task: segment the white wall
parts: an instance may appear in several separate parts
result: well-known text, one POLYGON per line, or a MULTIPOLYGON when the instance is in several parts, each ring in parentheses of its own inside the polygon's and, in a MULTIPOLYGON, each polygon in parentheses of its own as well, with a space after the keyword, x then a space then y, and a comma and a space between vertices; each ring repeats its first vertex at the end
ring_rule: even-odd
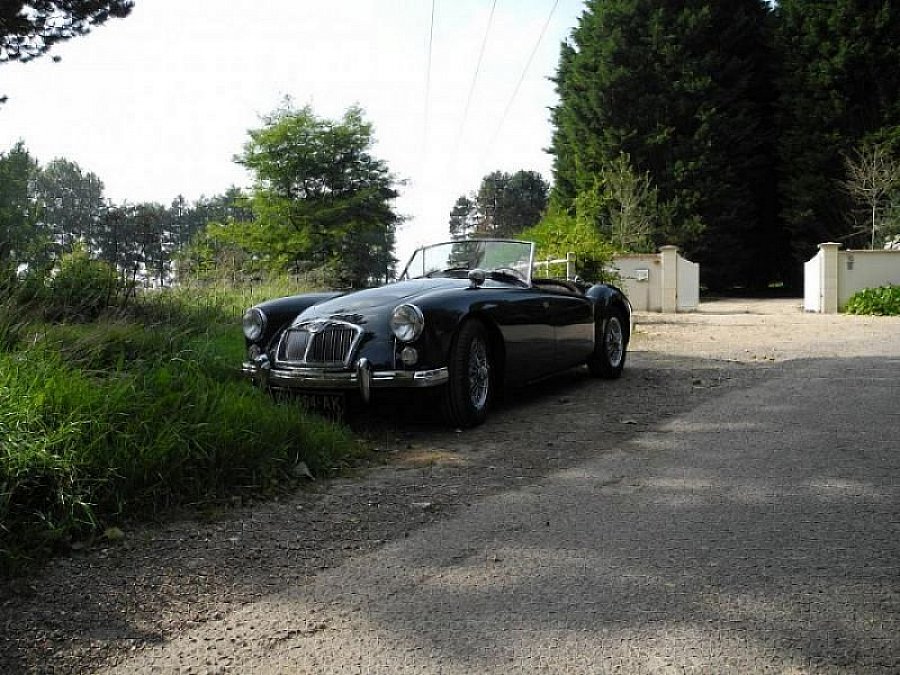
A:
POLYGON ((884 286, 889 284, 900 285, 900 251, 894 250, 849 250, 839 252, 838 267, 838 304, 841 309, 853 294, 863 289, 884 286))
POLYGON ((660 256, 656 254, 616 256, 613 261, 613 267, 620 277, 619 284, 631 303, 634 311, 657 312, 662 311, 661 300, 662 272, 660 256))
POLYGON ((804 265, 804 310, 826 313, 834 313, 843 309, 850 297, 860 290, 889 285, 900 285, 900 250, 857 250, 839 251, 840 243, 824 243, 819 245, 820 250, 818 254, 804 265))
POLYGON ((612 268, 620 277, 619 284, 631 303, 635 311, 651 312, 695 311, 699 304, 699 266, 677 254, 675 247, 663 247, 660 253, 627 255, 616 256, 613 260, 612 268), (667 270, 666 265, 672 266, 672 270, 667 270))

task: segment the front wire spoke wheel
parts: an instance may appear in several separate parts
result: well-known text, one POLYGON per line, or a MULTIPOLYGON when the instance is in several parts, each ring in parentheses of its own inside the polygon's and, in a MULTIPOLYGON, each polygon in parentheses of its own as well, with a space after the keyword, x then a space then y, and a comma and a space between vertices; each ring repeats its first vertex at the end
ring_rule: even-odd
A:
POLYGON ((494 377, 492 355, 486 327, 479 321, 470 319, 461 325, 451 347, 449 357, 449 380, 442 394, 442 408, 446 421, 453 426, 460 428, 470 428, 482 423, 486 419, 494 393, 494 377))
POLYGON ((485 407, 488 399, 490 384, 490 367, 485 343, 480 337, 476 337, 471 344, 469 355, 469 379, 470 401, 474 409, 480 410, 485 407))
POLYGON ((621 323, 617 315, 612 315, 609 320, 605 336, 605 346, 608 362, 614 368, 619 366, 622 360, 624 353, 624 334, 621 323))
POLYGON ((607 379, 616 379, 622 375, 627 355, 628 337, 624 312, 618 308, 612 308, 602 324, 597 326, 597 334, 594 353, 587 359, 587 365, 592 376, 607 379))

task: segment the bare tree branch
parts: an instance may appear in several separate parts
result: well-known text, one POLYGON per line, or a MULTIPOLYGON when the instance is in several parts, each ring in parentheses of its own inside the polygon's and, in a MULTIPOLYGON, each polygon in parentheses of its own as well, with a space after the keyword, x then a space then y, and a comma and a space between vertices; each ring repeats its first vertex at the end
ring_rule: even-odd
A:
POLYGON ((871 249, 875 248, 876 234, 889 219, 891 211, 890 199, 893 192, 900 187, 900 164, 885 146, 874 143, 864 145, 850 154, 844 156, 845 168, 847 177, 842 183, 845 190, 859 203, 864 206, 869 217, 871 232, 871 249))

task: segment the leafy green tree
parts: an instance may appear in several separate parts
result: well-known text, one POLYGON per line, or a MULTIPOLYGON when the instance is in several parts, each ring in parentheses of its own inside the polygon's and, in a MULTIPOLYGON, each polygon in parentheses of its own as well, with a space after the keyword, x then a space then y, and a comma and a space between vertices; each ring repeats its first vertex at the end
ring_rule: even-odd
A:
POLYGON ((575 199, 575 209, 580 218, 593 224, 615 249, 622 252, 650 252, 654 249, 653 240, 655 232, 669 230, 665 225, 669 222, 668 212, 658 204, 658 190, 653 184, 647 172, 641 175, 635 172, 627 155, 621 154, 616 159, 605 164, 596 179, 593 190, 582 190, 575 199))
POLYGON ((465 236, 510 237, 539 222, 547 207, 549 191, 549 185, 538 172, 522 170, 513 173, 495 171, 483 177, 477 193, 467 196, 460 196, 451 211, 450 230, 452 238, 461 238, 465 236))
POLYGON ((122 18, 129 14, 133 6, 133 0, 5 0, 0 5, 0 63, 13 60, 28 61, 42 55, 55 43, 88 33, 92 27, 100 25, 111 17, 122 18))
POLYGON ((249 131, 250 137, 237 161, 255 172, 256 182, 251 201, 256 218, 261 248, 249 251, 250 255, 267 256, 277 250, 277 259, 295 270, 317 268, 329 270, 334 284, 360 286, 391 276, 395 262, 392 254, 396 227, 401 220, 391 205, 397 195, 396 182, 384 162, 370 154, 374 139, 371 124, 365 121, 361 108, 352 107, 337 121, 320 118, 307 106, 297 109, 287 100, 283 106, 263 119, 263 127, 249 131))
POLYGON ((126 264, 131 271, 131 281, 136 282, 139 276, 141 281, 148 283, 154 281, 160 285, 165 285, 170 275, 170 261, 175 248, 169 210, 157 203, 138 203, 127 210, 127 259, 126 264))
POLYGON ((189 245, 196 231, 200 229, 199 227, 194 227, 195 219, 193 212, 194 210, 183 195, 179 194, 171 203, 168 210, 169 212, 168 220, 172 231, 171 236, 176 249, 180 250, 189 245))
MULTIPOLYGON (((224 277, 237 279, 239 270, 233 266, 238 260, 242 264, 251 259, 245 250, 261 250, 267 247, 265 243, 249 244, 244 239, 260 234, 260 228, 253 226, 254 216, 249 197, 238 188, 233 186, 222 194, 209 197, 202 197, 190 205, 181 195, 175 199, 169 209, 169 221, 174 249, 171 259, 174 274, 179 277, 213 278, 219 270, 224 277), (232 263, 232 267, 225 267, 225 261, 232 263), (223 253, 227 246, 229 254, 223 253)), ((257 256, 259 267, 272 263, 268 257, 264 260, 257 256)))
POLYGON ((492 172, 483 178, 475 200, 480 219, 478 226, 479 234, 497 237, 508 237, 537 223, 546 209, 548 200, 549 186, 540 174, 534 171, 520 170, 513 174, 499 171, 492 172))
POLYGON ((248 223, 253 221, 255 217, 253 212, 250 194, 246 194, 239 188, 232 186, 223 193, 209 197, 202 197, 192 204, 188 204, 182 197, 176 198, 171 208, 177 210, 176 218, 182 221, 177 228, 180 233, 178 241, 185 244, 192 240, 196 233, 202 231, 208 223, 216 223, 237 222, 248 223))
POLYGON ((39 169, 37 161, 31 157, 21 140, 7 152, 0 154, 0 267, 31 262, 47 244, 48 236, 38 228, 37 214, 32 195, 32 183, 39 169))
MULTIPOLYGON (((608 280, 607 268, 615 251, 606 239, 601 236, 591 221, 551 207, 540 222, 522 231, 519 236, 536 244, 536 261, 565 259, 569 252, 576 253, 576 271, 579 276, 590 281, 608 280)), ((558 276, 565 274, 564 268, 559 270, 551 270, 551 275, 558 276)))
POLYGON ((471 197, 463 195, 457 199, 450 213, 449 230, 452 239, 463 239, 471 235, 477 230, 479 222, 479 217, 475 200, 474 195, 471 197))
POLYGON ((175 221, 177 211, 156 203, 126 204, 107 209, 103 222, 103 235, 100 259, 112 264, 118 269, 121 276, 130 284, 145 284, 166 285, 174 275, 173 262, 179 251, 177 225, 175 221))
POLYGON ((553 200, 558 207, 572 210, 579 193, 596 189, 596 179, 623 153, 629 156, 638 176, 648 175, 658 190, 659 204, 672 216, 670 230, 657 229, 652 236, 653 244, 675 243, 700 262, 707 285, 764 284, 780 271, 762 263, 775 260, 780 240, 776 215, 769 9, 764 0, 694 0, 687 2, 648 0, 589 0, 569 43, 563 46, 556 81, 561 103, 552 111, 555 186, 553 200))
POLYGON ((96 250, 94 253, 95 257, 112 265, 121 272, 128 268, 127 261, 127 206, 119 206, 110 204, 101 212, 95 239, 96 250))
POLYGON ((896 151, 900 143, 900 4, 886 1, 840 0, 813 3, 806 0, 780 0, 776 9, 778 46, 781 60, 779 113, 781 176, 780 188, 784 219, 791 236, 792 250, 798 262, 813 256, 818 243, 837 240, 852 246, 866 246, 870 240, 867 232, 854 235, 849 216, 853 206, 851 196, 839 188, 847 177, 844 156, 865 143, 880 143, 896 151))
MULTIPOLYGON (((174 277, 174 259, 186 259, 198 232, 205 232, 212 219, 219 219, 227 223, 252 222, 253 215, 246 196, 236 187, 211 198, 202 198, 192 205, 181 195, 167 207, 154 203, 114 205, 103 199, 103 183, 95 174, 83 171, 76 163, 58 158, 43 167, 30 157, 20 142, 8 155, 0 155, 0 223, 6 223, 0 232, 8 232, 0 240, 11 243, 0 246, 7 258, 14 256, 17 263, 26 262, 40 273, 77 248, 81 257, 86 256, 112 265, 123 279, 131 284, 142 283, 166 284, 174 277)), ((210 258, 209 263, 214 266, 218 261, 210 258)))
POLYGON ((280 269, 279 265, 273 264, 273 256, 262 258, 248 251, 265 249, 269 241, 258 243, 255 239, 261 231, 251 222, 229 220, 225 223, 209 222, 202 231, 197 233, 192 242, 187 246, 180 249, 174 256, 174 268, 176 278, 204 281, 219 281, 226 280, 235 283, 244 281, 248 275, 252 278, 259 274, 280 269))
POLYGON ((75 163, 58 157, 37 171, 34 182, 33 198, 39 211, 40 221, 52 240, 52 252, 57 259, 63 252, 72 251, 75 244, 81 242, 88 253, 94 253, 97 248, 96 237, 100 215, 105 207, 102 181, 93 173, 84 171, 75 163))

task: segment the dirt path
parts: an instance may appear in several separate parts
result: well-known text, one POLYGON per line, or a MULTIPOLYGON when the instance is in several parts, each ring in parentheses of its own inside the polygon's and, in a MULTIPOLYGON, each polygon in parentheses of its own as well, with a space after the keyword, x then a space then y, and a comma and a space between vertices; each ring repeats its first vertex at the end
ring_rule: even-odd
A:
POLYGON ((336 625, 326 597, 317 597, 300 619, 278 624, 272 607, 327 579, 340 579, 378 552, 390 552, 443 526, 457 527, 459 516, 499 499, 547 484, 547 480, 601 458, 621 458, 622 448, 716 400, 761 385, 803 361, 827 358, 900 358, 900 320, 806 315, 797 310, 798 301, 772 301, 763 303, 707 302, 701 313, 666 317, 641 315, 625 377, 614 383, 597 382, 578 371, 512 396, 481 429, 459 434, 413 416, 386 423, 376 416, 399 414, 383 407, 358 423, 382 450, 386 465, 362 470, 358 476, 318 485, 287 500, 240 506, 209 520, 176 522, 161 528, 128 532, 124 544, 55 561, 41 576, 0 590, 0 672, 79 672, 101 670, 177 672, 182 666, 196 672, 241 672, 249 653, 273 654, 302 637, 326 638, 336 625))

